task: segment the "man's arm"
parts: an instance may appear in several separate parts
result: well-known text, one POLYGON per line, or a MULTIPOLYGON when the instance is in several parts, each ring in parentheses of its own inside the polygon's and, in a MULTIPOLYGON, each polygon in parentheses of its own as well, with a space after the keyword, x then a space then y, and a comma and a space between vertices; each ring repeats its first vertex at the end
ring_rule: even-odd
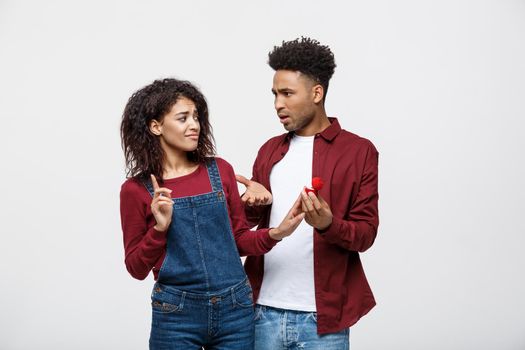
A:
POLYGON ((306 221, 315 228, 328 242, 339 245, 345 249, 353 251, 363 252, 370 248, 374 242, 376 236, 379 223, 378 210, 378 152, 371 143, 367 151, 358 192, 356 198, 352 203, 345 218, 334 217, 327 203, 321 197, 317 198, 313 193, 306 194, 303 190, 303 209, 307 212, 306 217, 306 221))

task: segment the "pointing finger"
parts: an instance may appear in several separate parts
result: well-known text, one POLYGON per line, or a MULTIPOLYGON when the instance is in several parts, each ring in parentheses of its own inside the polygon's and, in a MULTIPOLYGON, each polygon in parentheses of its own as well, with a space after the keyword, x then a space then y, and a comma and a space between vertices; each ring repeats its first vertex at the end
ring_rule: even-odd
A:
POLYGON ((163 196, 171 198, 172 189, 171 191, 170 189, 163 187, 159 188, 157 188, 154 193, 155 195, 155 197, 163 196))
POLYGON ((245 177, 241 175, 236 174, 235 176, 237 181, 238 182, 246 186, 248 186, 248 185, 250 181, 250 180, 245 177))
POLYGON ((152 174, 150 175, 153 187, 154 190, 158 190, 160 187, 157 181, 155 176, 152 174))

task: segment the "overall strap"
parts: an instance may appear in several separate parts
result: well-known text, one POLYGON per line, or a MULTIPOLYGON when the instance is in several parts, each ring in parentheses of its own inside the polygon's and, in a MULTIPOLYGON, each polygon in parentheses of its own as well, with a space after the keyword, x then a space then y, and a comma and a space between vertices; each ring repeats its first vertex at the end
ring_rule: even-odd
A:
POLYGON ((143 184, 146 188, 152 197, 154 197, 154 191, 152 183, 150 179, 149 179, 142 182, 143 184))
POLYGON ((223 188, 218 168, 215 158, 212 158, 210 162, 208 162, 207 167, 208 174, 212 188, 212 192, 222 191, 224 189, 223 188))

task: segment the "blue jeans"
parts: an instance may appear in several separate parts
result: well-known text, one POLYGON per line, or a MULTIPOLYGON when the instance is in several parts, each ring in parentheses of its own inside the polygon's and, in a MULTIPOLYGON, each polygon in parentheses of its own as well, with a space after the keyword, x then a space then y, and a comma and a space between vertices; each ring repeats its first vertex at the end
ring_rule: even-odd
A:
POLYGON ((255 342, 255 350, 284 350, 293 349, 316 350, 349 350, 349 330, 348 328, 336 333, 317 335, 317 314, 314 312, 305 312, 281 309, 260 305, 256 305, 255 342))
POLYGON ((233 287, 211 294, 199 294, 182 291, 167 285, 156 283, 152 293, 152 324, 150 338, 150 349, 156 350, 163 349, 179 349, 190 350, 194 349, 235 350, 252 350, 254 345, 254 307, 252 297, 252 292, 249 282, 245 280, 233 287))

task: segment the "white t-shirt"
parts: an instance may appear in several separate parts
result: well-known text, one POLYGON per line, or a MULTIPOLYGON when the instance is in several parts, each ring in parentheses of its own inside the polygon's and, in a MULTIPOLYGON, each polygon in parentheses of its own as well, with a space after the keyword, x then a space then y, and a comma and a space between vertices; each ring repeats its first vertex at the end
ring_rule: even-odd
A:
MULTIPOLYGON (((313 256, 313 228, 303 220, 291 236, 286 237, 264 256, 264 276, 259 296, 257 302, 262 305, 292 310, 316 312, 314 285, 313 256)), ((311 187, 313 149, 314 136, 304 137, 295 135, 291 140, 289 150, 281 161, 274 165, 270 175, 270 182, 273 198, 269 226, 277 227, 290 209, 302 190, 304 186, 311 187)))

